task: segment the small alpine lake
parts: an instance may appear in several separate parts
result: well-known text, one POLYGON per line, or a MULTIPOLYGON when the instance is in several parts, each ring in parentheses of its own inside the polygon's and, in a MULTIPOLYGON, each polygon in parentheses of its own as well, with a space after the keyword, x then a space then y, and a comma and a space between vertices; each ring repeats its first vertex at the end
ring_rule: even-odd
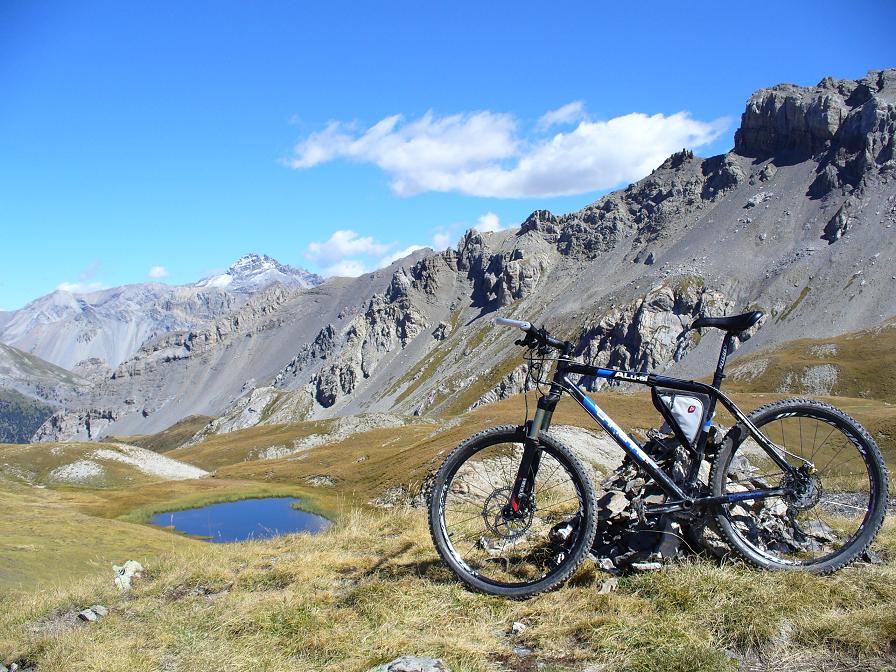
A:
POLYGON ((215 543, 236 542, 250 540, 267 539, 284 534, 301 532, 318 533, 328 528, 331 522, 324 517, 295 508, 300 499, 292 497, 270 497, 218 503, 179 511, 159 513, 152 516, 150 522, 155 525, 168 528, 215 543))

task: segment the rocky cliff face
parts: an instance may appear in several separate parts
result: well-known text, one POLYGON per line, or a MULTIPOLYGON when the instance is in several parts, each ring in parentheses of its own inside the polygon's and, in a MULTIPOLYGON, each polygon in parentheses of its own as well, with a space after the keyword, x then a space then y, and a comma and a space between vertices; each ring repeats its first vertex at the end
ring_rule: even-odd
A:
POLYGON ((676 153, 645 178, 566 216, 537 210, 517 229, 495 233, 466 232, 455 248, 438 254, 422 253, 374 276, 328 283, 297 294, 271 292, 204 328, 185 330, 152 340, 101 386, 91 400, 92 408, 113 410, 117 418, 108 431, 146 427, 193 413, 225 415, 214 431, 275 422, 367 412, 411 414, 453 413, 520 391, 527 381, 513 333, 492 326, 497 313, 534 321, 577 343, 576 355, 593 363, 637 370, 668 370, 686 375, 706 373, 714 367, 720 336, 686 331, 698 315, 719 315, 760 307, 769 314, 765 323, 742 344, 742 352, 806 335, 837 334, 879 322, 896 313, 896 235, 896 181, 892 172, 895 71, 882 71, 855 82, 824 81, 815 87, 778 86, 755 93, 748 102, 733 152, 703 160, 686 151, 676 153))
POLYGON ((579 341, 577 351, 585 360, 595 365, 637 371, 649 371, 662 370, 683 358, 693 346, 698 337, 698 333, 690 331, 690 325, 697 317, 726 315, 737 305, 722 293, 702 286, 702 279, 684 276, 669 284, 664 283, 652 288, 641 298, 622 306, 613 306, 598 320, 588 323, 579 341))
POLYGON ((810 188, 812 197, 824 197, 836 189, 846 187, 857 188, 883 173, 891 173, 896 167, 894 159, 894 145, 896 134, 896 70, 870 72, 867 77, 856 81, 825 79, 815 87, 803 88, 790 85, 781 85, 759 91, 750 98, 735 137, 735 152, 745 156, 763 159, 778 157, 796 160, 813 158, 817 160, 816 177, 810 188))

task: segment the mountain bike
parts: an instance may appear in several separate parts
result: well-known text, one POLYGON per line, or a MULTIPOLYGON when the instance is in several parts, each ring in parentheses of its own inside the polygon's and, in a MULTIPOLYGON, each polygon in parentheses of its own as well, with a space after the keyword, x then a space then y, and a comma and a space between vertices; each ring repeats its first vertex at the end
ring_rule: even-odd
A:
POLYGON ((790 399, 766 405, 747 415, 721 389, 726 361, 737 336, 757 323, 764 315, 757 310, 742 315, 694 320, 691 329, 716 328, 725 332, 712 385, 655 374, 586 365, 572 360, 572 345, 525 321, 500 318, 495 323, 520 328, 526 335, 515 343, 527 348, 530 365, 540 357, 542 372, 549 355, 556 355, 553 377, 540 381, 550 388, 539 398, 533 419, 520 426, 505 425, 482 431, 463 442, 445 460, 434 479, 429 499, 430 532, 439 555, 455 574, 472 589, 490 594, 523 598, 558 587, 571 577, 588 556, 598 525, 593 479, 574 450, 550 435, 551 418, 562 395, 567 392, 615 441, 646 479, 653 480, 666 495, 660 501, 642 505, 638 515, 708 519, 734 555, 759 568, 830 573, 852 563, 866 551, 882 525, 888 502, 888 475, 878 446, 865 428, 841 410, 815 400, 790 399), (634 440, 591 399, 571 375, 649 386, 655 407, 691 461, 685 478, 677 478, 659 466, 648 445, 634 440), (713 420, 718 402, 737 420, 724 436, 713 420), (703 460, 710 463, 709 477, 699 477, 703 460))

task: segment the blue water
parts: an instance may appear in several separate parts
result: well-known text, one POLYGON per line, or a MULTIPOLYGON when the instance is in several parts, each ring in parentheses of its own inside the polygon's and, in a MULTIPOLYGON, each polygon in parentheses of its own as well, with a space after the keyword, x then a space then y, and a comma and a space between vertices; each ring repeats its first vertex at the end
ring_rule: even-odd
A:
POLYGON ((331 522, 323 517, 293 508, 298 499, 290 497, 259 498, 214 504, 194 509, 156 514, 150 519, 153 524, 164 527, 172 526, 182 533, 205 538, 214 543, 234 542, 252 539, 265 539, 288 533, 303 532, 317 533, 327 528, 331 522))

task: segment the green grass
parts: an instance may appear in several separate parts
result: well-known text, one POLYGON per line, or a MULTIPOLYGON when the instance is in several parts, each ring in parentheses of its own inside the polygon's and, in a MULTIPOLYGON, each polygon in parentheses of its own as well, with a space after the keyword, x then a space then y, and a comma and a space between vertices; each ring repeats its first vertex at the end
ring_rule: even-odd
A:
POLYGON ((28 591, 52 592, 55 587, 69 585, 87 575, 103 576, 111 583, 112 577, 111 564, 131 559, 147 562, 160 555, 196 542, 147 526, 100 518, 80 510, 73 502, 74 495, 50 490, 29 488, 7 483, 0 488, 0 580, 0 595, 28 591))

